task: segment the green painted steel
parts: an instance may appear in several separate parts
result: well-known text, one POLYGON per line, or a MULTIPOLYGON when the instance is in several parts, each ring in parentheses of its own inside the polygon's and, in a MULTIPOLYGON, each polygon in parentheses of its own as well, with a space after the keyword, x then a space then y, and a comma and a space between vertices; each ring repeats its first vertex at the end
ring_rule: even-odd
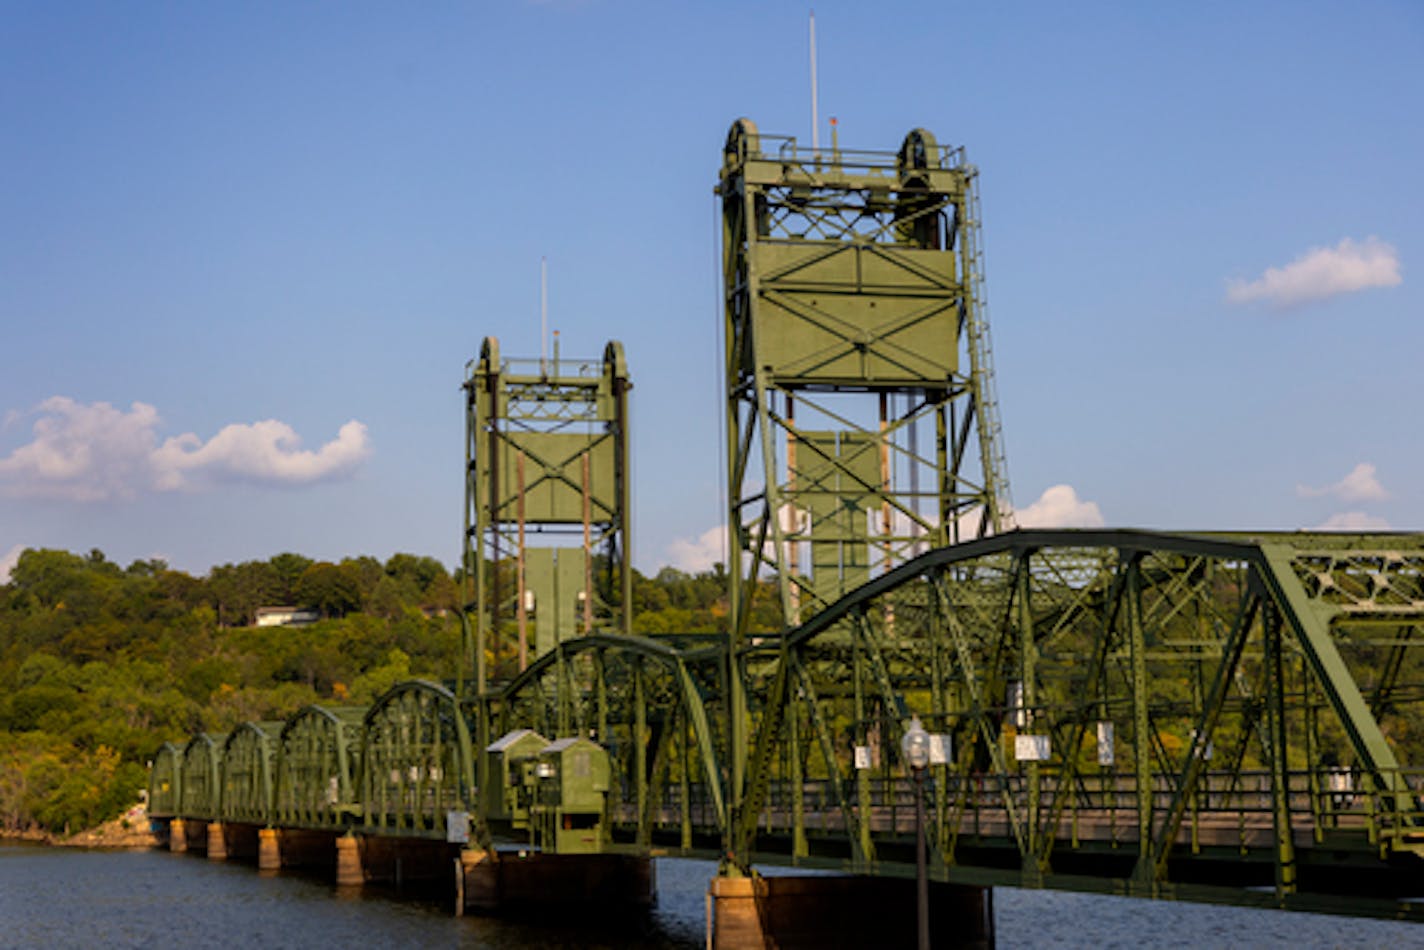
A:
POLYGON ((775 572, 784 619, 791 625, 860 585, 874 568, 886 570, 922 549, 998 531, 1008 518, 1008 488, 994 397, 978 235, 977 172, 959 148, 942 147, 920 128, 908 134, 898 152, 806 150, 792 138, 761 135, 751 121, 741 118, 728 132, 718 190, 722 211, 726 424, 734 638, 746 631, 751 582, 763 569, 775 572))
POLYGON ((728 745, 718 712, 727 691, 723 679, 725 653, 719 645, 692 637, 693 646, 644 637, 597 635, 563 643, 557 651, 540 659, 486 703, 486 715, 494 733, 526 728, 557 737, 589 736, 609 752, 614 789, 609 804, 621 833, 635 845, 647 847, 657 831, 674 832, 679 847, 691 849, 695 835, 705 848, 724 828, 726 811, 721 764, 728 745))
MULTIPOLYGON (((717 191, 722 211, 723 314, 732 665, 729 669, 730 802, 740 810, 749 766, 752 699, 742 694, 745 678, 759 674, 742 666, 757 577, 773 577, 785 625, 794 625, 926 548, 998 532, 1010 522, 1008 484, 994 392, 978 230, 977 172, 959 148, 942 147, 923 128, 910 131, 897 152, 804 149, 792 138, 762 135, 750 120, 739 119, 728 132, 717 191)), ((779 708, 772 703, 770 727, 779 727, 779 708)))
POLYGON ((176 815, 181 801, 182 749, 166 741, 155 753, 150 764, 147 806, 147 814, 152 818, 170 818, 176 815))
POLYGON ((345 829, 360 815, 360 768, 364 720, 369 707, 308 705, 291 716, 281 729, 271 822, 286 827, 321 829, 345 829))
POLYGON ((530 808, 530 818, 535 842, 545 851, 560 854, 597 853, 602 851, 606 833, 604 828, 611 774, 608 752, 594 741, 577 737, 568 737, 548 744, 536 755, 532 777, 536 785, 530 808))
POLYGON ((178 817, 217 820, 221 817, 221 755, 227 734, 213 735, 202 733, 192 737, 183 750, 181 761, 181 778, 178 784, 179 800, 178 817))
POLYGON ((463 824, 476 805, 475 760, 471 735, 461 704, 451 691, 435 683, 413 679, 393 686, 375 702, 365 716, 362 756, 362 828, 369 833, 460 840, 468 837, 468 825, 452 826, 451 819, 463 824))
POLYGON ((279 738, 284 721, 245 722, 228 734, 221 754, 221 802, 220 815, 223 821, 262 824, 269 822, 272 810, 274 779, 279 748, 279 738))
POLYGON ((949 741, 950 757, 930 768, 932 874, 942 880, 1090 889, 1254 903, 1329 909, 1337 895, 1351 894, 1357 912, 1419 915, 1403 899, 1424 883, 1424 814, 1418 800, 1424 774, 1403 765, 1398 749, 1406 704, 1424 698, 1380 677, 1398 666, 1419 670, 1419 660, 1381 662, 1398 643, 1413 643, 1424 622, 1424 535, 1386 535, 1344 539, 1303 534, 1239 536, 1172 535, 1127 531, 1019 531, 931 552, 876 579, 782 636, 743 649, 756 723, 742 808, 732 819, 733 855, 741 860, 818 860, 873 874, 909 866, 910 784, 896 749, 911 714, 949 741), (1370 694, 1393 690, 1393 716, 1373 713, 1370 694), (814 786, 821 799, 812 809, 786 800, 814 786))
MULTIPOLYGON (((628 634, 626 371, 617 343, 576 371, 559 358, 531 369, 502 359, 492 338, 467 369, 466 630, 477 674, 454 691, 424 680, 398 684, 367 710, 305 708, 282 726, 270 823, 404 837, 530 841, 550 849, 712 856, 728 874, 780 863, 904 877, 915 875, 915 796, 898 741, 914 716, 934 734, 925 784, 931 878, 952 883, 1046 887, 1424 919, 1424 771, 1410 762, 1424 740, 1424 536, 1007 529, 1007 484, 992 390, 972 166, 916 129, 896 153, 806 152, 741 120, 728 136, 719 194, 723 205, 728 453, 733 541, 729 628, 724 634, 641 637, 628 634), (608 557, 592 635, 565 593, 588 588, 584 548, 550 543, 588 524, 608 557), (775 635, 749 632, 750 594, 773 580, 787 624, 775 635), (509 661, 522 588, 532 591, 533 656, 522 670, 509 661), (518 523, 539 542, 518 544, 518 523), (586 751, 587 769, 564 757, 586 751)), ((201 735, 157 753, 149 787, 155 815, 205 818, 240 806, 218 798, 222 739, 201 735)), ((252 789, 269 724, 246 724, 228 741, 231 772, 252 789)))
POLYGON ((529 831, 529 800, 526 767, 549 743, 548 739, 531 729, 515 729, 486 746, 483 754, 488 763, 485 772, 491 779, 482 787, 481 804, 483 816, 486 822, 507 822, 512 830, 529 831))
POLYGON ((483 694, 492 681, 507 681, 533 657, 595 627, 629 633, 632 573, 629 558, 628 374, 621 343, 608 342, 601 360, 561 359, 556 341, 552 360, 502 359, 496 339, 486 338, 479 357, 468 364, 464 386, 466 409, 466 458, 463 550, 468 598, 463 613, 467 650, 474 657, 474 694, 483 694))

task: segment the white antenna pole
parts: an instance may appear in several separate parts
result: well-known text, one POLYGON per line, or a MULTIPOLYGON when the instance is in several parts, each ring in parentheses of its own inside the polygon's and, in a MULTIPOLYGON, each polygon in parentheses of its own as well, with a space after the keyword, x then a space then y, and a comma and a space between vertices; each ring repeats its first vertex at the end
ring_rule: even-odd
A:
POLYGON ((809 21, 810 71, 811 103, 812 131, 812 145, 813 151, 819 151, 819 129, 818 106, 816 36, 814 10, 811 10, 809 21))
POLYGON ((541 335, 540 339, 541 353, 541 374, 547 374, 548 324, 547 273, 547 257, 541 257, 541 335))

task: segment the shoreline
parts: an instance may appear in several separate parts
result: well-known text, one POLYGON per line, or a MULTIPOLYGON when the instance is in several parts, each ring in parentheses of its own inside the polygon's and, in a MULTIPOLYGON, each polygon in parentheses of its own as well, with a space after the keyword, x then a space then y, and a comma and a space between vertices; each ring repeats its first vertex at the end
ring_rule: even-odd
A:
POLYGON ((26 830, 0 828, 0 842, 20 842, 51 847, 116 850, 142 850, 157 847, 159 839, 150 831, 145 805, 139 804, 130 808, 120 816, 88 829, 66 836, 37 828, 26 830))

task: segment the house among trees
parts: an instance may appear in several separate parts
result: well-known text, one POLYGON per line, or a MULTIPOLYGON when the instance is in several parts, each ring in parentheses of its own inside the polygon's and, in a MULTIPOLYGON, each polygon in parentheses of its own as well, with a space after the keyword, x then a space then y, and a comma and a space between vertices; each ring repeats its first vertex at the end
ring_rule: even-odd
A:
POLYGON ((321 612, 315 609, 290 606, 268 606, 257 608, 255 612, 255 625, 259 627, 276 626, 305 626, 316 622, 321 619, 321 612))

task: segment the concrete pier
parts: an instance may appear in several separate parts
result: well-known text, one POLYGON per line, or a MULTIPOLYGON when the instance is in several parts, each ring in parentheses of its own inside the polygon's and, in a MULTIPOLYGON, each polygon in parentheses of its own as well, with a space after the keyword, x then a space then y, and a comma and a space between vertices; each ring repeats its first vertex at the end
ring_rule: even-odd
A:
POLYGON ((358 839, 350 833, 336 838, 335 842, 336 856, 336 884, 343 887, 360 886, 365 883, 365 878, 358 839))
POLYGON ((206 836, 206 850, 208 859, 222 861, 227 859, 228 853, 224 825, 217 821, 207 823, 206 836))
POLYGON ((174 853, 182 853, 187 851, 187 831, 185 821, 180 818, 173 818, 169 824, 169 850, 174 853))
POLYGON ((274 828, 260 828, 257 834, 257 858, 259 871, 275 871, 280 869, 282 865, 278 830, 274 828))
MULTIPOLYGON (((917 936, 915 880, 862 876, 830 876, 738 878, 718 877, 712 879, 708 893, 709 948, 775 947, 779 950, 833 946, 916 946, 917 936)), ((932 883, 929 897, 931 946, 938 948, 968 948, 988 950, 994 946, 992 895, 988 888, 932 883)))

